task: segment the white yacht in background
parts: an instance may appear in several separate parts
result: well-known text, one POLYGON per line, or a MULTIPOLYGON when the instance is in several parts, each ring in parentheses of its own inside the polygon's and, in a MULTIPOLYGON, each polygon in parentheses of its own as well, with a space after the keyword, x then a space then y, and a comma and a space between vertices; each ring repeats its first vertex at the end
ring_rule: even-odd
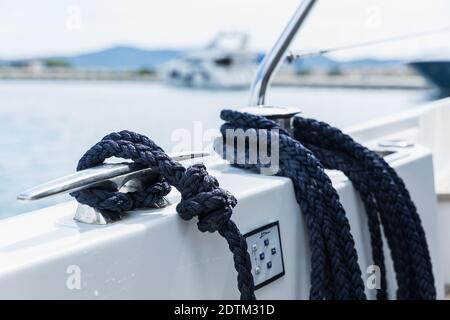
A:
POLYGON ((231 89, 248 88, 250 84, 258 63, 258 54, 249 51, 247 47, 248 41, 248 36, 243 33, 222 33, 218 35, 205 48, 188 52, 182 58, 167 63, 163 68, 164 77, 168 84, 198 88, 221 89, 231 89))
MULTIPOLYGON (((176 206, 182 197, 176 190, 167 195, 168 204, 164 207, 130 212, 122 221, 107 223, 89 209, 72 201, 6 219, 0 221, 0 289, 0 298, 11 299, 237 299, 236 274, 227 244, 217 234, 199 233, 193 221, 185 222, 177 215, 176 206)), ((447 230, 450 223, 450 125, 450 99, 438 101, 408 112, 368 122, 343 130, 360 143, 380 153, 404 181, 418 210, 427 239, 434 273, 437 298, 444 298, 444 283, 450 283, 450 236, 447 230)), ((204 158, 209 173, 217 178, 223 188, 230 191, 239 200, 232 216, 242 233, 248 235, 247 240, 257 234, 262 246, 272 245, 273 264, 262 272, 252 265, 252 272, 259 286, 256 295, 258 299, 308 299, 311 272, 309 247, 305 221, 295 197, 292 181, 284 177, 261 175, 233 167, 227 161, 204 158)), ((304 0, 271 51, 264 57, 253 82, 249 105, 263 114, 269 114, 288 129, 290 109, 264 107, 266 92, 272 77, 285 56, 286 50, 316 1, 304 0)), ((35 200, 88 187, 98 183, 124 183, 140 172, 130 166, 112 165, 85 170, 30 190, 18 196, 22 200, 35 200)), ((360 197, 348 178, 338 171, 326 170, 347 214, 363 274, 373 263, 370 252, 371 242, 367 219, 360 197)), ((395 297, 396 283, 392 260, 385 249, 389 296, 395 297)), ((201 57, 199 65, 212 65, 223 51, 207 49, 205 54, 197 53, 191 56, 201 57)), ((212 87, 239 82, 213 80, 198 80, 197 86, 212 87)), ((369 298, 375 298, 376 290, 367 287, 366 293, 369 298)), ((243 54, 242 59, 251 62, 251 54, 243 54)), ((201 70, 185 64, 186 70, 201 70)), ((213 65, 209 70, 220 70, 221 66, 213 65)), ((185 84, 180 80, 168 80, 172 83, 185 84)))

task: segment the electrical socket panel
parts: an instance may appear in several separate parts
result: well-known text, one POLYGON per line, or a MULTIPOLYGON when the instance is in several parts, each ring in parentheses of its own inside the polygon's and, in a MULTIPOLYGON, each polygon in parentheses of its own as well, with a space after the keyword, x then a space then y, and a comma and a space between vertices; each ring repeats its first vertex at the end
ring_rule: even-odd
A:
POLYGON ((250 255, 252 266, 252 273, 254 280, 255 288, 258 289, 285 275, 279 223, 276 221, 252 231, 246 234, 245 236, 248 247, 248 251, 250 255))

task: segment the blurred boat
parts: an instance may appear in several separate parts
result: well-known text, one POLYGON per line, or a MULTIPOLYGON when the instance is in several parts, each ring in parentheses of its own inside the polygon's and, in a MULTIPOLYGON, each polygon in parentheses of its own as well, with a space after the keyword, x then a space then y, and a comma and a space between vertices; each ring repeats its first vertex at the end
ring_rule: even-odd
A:
POLYGON ((260 58, 256 53, 252 52, 247 49, 248 37, 245 33, 220 33, 203 49, 195 50, 187 53, 181 58, 167 63, 163 68, 164 77, 167 83, 174 85, 200 88, 217 89, 248 89, 260 58))
POLYGON ((450 96, 450 58, 438 57, 432 57, 434 58, 429 58, 412 62, 409 64, 419 73, 427 79, 427 80, 441 91, 442 95, 450 96))

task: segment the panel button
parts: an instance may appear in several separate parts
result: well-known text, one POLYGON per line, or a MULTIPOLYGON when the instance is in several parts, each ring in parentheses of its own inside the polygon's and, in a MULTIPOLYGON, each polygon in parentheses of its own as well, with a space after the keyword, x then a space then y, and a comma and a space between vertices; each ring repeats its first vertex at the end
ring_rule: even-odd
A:
POLYGON ((264 245, 267 246, 269 246, 269 239, 265 239, 264 241, 264 245))
POLYGON ((264 260, 265 259, 265 255, 263 251, 261 254, 260 252, 259 258, 260 256, 260 260, 264 260))
POLYGON ((273 262, 269 261, 267 263, 267 268, 270 269, 272 268, 272 263, 273 262))
POLYGON ((272 248, 271 250, 271 254, 274 255, 275 255, 277 251, 276 252, 276 248, 272 248))

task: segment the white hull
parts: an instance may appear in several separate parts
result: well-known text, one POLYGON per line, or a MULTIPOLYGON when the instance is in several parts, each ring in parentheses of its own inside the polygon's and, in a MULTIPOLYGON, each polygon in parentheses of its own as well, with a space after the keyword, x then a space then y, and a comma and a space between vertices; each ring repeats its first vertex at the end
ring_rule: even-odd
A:
POLYGON ((169 84, 177 86, 196 88, 215 89, 248 89, 252 79, 256 70, 256 65, 252 64, 248 61, 237 65, 224 68, 224 67, 217 66, 211 61, 206 60, 197 65, 193 66, 183 61, 176 61, 167 65, 165 68, 164 75, 165 81, 169 84))
MULTIPOLYGON (((177 217, 174 204, 165 208, 133 212, 122 221, 105 226, 87 225, 73 221, 76 205, 74 201, 35 212, 14 217, 0 221, 0 287, 9 289, 0 291, 0 298, 53 299, 105 299, 109 298, 128 299, 237 299, 236 276, 231 255, 224 240, 217 234, 204 234, 199 232, 194 221, 186 222, 177 217)), ((444 280, 449 281, 449 253, 446 246, 450 241, 445 223, 450 214, 450 203, 446 201, 437 202, 433 169, 433 156, 438 178, 446 169, 439 159, 444 159, 444 149, 440 149, 445 143, 445 128, 436 124, 445 119, 437 115, 450 109, 450 101, 443 101, 414 112, 350 129, 354 138, 379 151, 378 143, 387 139, 406 138, 417 142, 413 148, 401 149, 386 158, 404 180, 421 215, 431 253, 439 299, 444 296, 444 280), (431 138, 443 144, 431 145, 427 139, 431 138), (427 127, 432 117, 434 122, 432 128, 427 127)), ((257 175, 233 168, 221 162, 208 166, 208 171, 218 179, 223 187, 233 193, 239 201, 233 216, 243 234, 274 221, 279 221, 285 268, 284 276, 256 291, 257 299, 308 299, 309 293, 310 258, 304 220, 295 199, 291 181, 285 178, 257 175)), ((342 173, 328 171, 347 212, 363 272, 372 264, 369 233, 363 206, 351 184, 342 173)), ((390 297, 394 297, 395 283, 391 260, 386 247, 390 297)), ((176 205, 180 195, 173 190, 168 199, 176 205)), ((375 290, 366 289, 370 298, 374 298, 375 290)))

